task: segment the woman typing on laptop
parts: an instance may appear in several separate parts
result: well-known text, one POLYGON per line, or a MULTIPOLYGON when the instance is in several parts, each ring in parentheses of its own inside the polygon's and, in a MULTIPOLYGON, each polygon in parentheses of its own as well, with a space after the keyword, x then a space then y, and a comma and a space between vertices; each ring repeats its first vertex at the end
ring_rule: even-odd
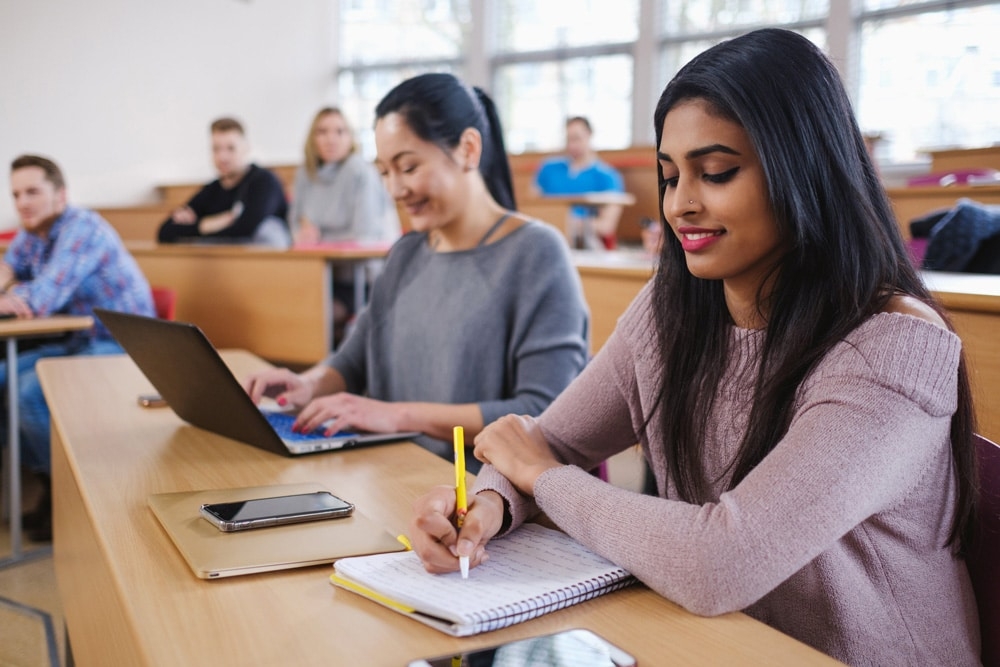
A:
POLYGON ((577 275, 570 262, 566 243, 555 229, 517 214, 500 124, 491 98, 448 74, 426 74, 405 81, 387 94, 376 108, 376 165, 392 197, 405 207, 414 231, 395 244, 374 287, 369 307, 359 315, 355 329, 339 350, 303 374, 277 368, 250 376, 243 384, 255 403, 269 395, 281 405, 300 409, 295 428, 299 431, 356 429, 377 432, 419 431, 428 435, 419 443, 447 459, 453 454, 447 442, 455 425, 462 425, 471 437, 505 413, 538 415, 582 369, 587 359, 588 314, 577 275))

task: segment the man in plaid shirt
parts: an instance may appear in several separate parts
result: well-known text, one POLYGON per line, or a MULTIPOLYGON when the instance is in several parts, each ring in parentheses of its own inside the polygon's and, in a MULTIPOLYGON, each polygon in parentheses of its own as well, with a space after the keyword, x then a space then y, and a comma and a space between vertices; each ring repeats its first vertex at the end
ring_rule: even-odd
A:
MULTIPOLYGON (((11 165, 12 195, 22 225, 0 263, 0 315, 28 318, 59 314, 88 315, 97 307, 150 316, 155 315, 149 283, 113 228, 95 212, 67 205, 65 182, 59 166, 45 157, 26 155, 16 158, 11 165)), ((35 540, 51 540, 50 449, 50 415, 33 367, 39 358, 75 355, 121 353, 121 349, 99 322, 93 329, 56 338, 22 341, 18 361, 21 438, 24 464, 40 477, 45 491, 38 509, 25 515, 26 535, 35 540)), ((0 391, 6 390, 8 368, 0 362, 0 391)), ((5 438, 8 430, 4 411, 0 417, 0 437, 5 438)))

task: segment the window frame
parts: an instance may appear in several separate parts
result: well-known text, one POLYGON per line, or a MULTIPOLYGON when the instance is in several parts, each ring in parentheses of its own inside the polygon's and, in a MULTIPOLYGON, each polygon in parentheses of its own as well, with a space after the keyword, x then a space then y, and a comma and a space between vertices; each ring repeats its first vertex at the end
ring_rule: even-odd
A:
MULTIPOLYGON (((679 35, 659 34, 660 14, 666 0, 639 0, 639 31, 635 41, 561 47, 524 51, 499 51, 494 44, 497 3, 486 0, 471 0, 470 5, 472 27, 470 48, 456 58, 403 58, 375 63, 343 65, 335 58, 333 77, 334 97, 341 73, 348 70, 358 72, 415 68, 444 67, 461 73, 466 81, 492 93, 500 69, 507 65, 558 62, 572 59, 624 55, 631 56, 633 64, 631 131, 632 145, 652 144, 654 136, 650 121, 659 91, 673 73, 659 71, 663 51, 667 48, 692 41, 719 41, 757 28, 773 26, 797 30, 822 29, 826 34, 826 52, 840 70, 851 98, 857 103, 860 90, 860 36, 867 22, 890 20, 927 13, 1000 4, 1000 0, 930 0, 892 7, 865 10, 863 0, 831 0, 827 16, 777 24, 765 23, 741 26, 730 30, 715 30, 679 35)), ((334 4, 334 34, 339 35, 342 0, 332 0, 334 4)))

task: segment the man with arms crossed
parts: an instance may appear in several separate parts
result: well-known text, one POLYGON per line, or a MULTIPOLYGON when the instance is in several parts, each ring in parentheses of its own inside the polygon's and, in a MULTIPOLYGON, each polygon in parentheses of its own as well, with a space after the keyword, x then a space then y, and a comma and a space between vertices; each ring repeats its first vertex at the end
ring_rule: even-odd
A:
MULTIPOLYGON (((0 263, 0 314, 22 318, 42 317, 56 314, 91 315, 95 307, 149 316, 155 315, 150 286, 132 256, 128 253, 114 229, 95 212, 68 205, 64 178, 60 168, 48 158, 25 154, 12 161, 10 178, 14 203, 22 225, 0 263)), ((34 367, 37 360, 46 357, 118 353, 122 351, 106 329, 97 322, 93 329, 59 337, 21 340, 18 358, 20 433, 24 464, 41 478, 44 493, 37 509, 25 515, 24 524, 28 537, 36 541, 51 540, 50 416, 34 367)), ((6 392, 8 368, 6 362, 0 362, 0 392, 6 392)), ((7 439, 6 410, 0 412, 0 438, 7 439)))
POLYGON ((158 232, 158 240, 162 243, 189 241, 235 243, 244 243, 285 249, 291 245, 291 235, 286 221, 287 201, 281 183, 273 173, 250 162, 250 148, 242 124, 232 118, 221 118, 211 123, 211 143, 213 163, 219 175, 218 179, 206 185, 185 205, 174 210, 170 218, 163 223, 158 232))

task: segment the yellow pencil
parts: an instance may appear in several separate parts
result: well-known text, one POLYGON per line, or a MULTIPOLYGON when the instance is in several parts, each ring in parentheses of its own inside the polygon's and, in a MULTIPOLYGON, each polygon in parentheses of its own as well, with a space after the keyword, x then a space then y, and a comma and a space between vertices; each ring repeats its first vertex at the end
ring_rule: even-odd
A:
MULTIPOLYGON (((464 431, 463 426, 454 426, 453 433, 455 456, 456 488, 456 526, 461 530, 468 507, 467 500, 464 431)), ((468 578, 469 566, 469 556, 459 556, 462 579, 468 578)))

